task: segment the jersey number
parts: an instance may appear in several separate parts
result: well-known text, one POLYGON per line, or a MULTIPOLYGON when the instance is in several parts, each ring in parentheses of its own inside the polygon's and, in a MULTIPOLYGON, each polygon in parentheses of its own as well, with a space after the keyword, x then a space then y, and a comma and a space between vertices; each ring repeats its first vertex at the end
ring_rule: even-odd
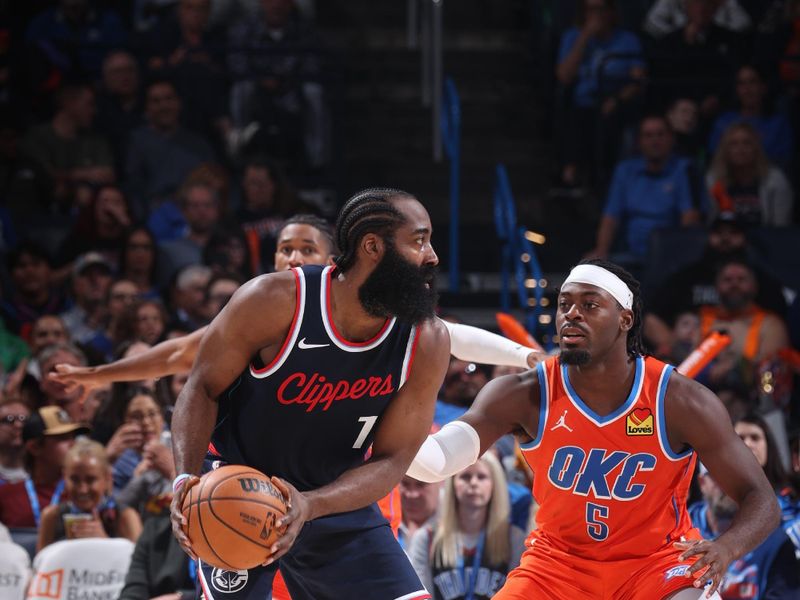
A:
POLYGON ((369 416, 365 417, 361 417, 357 420, 364 423, 361 430, 353 445, 353 449, 361 449, 370 432, 378 418, 378 416, 369 416))
POLYGON ((609 532, 607 524, 599 519, 607 519, 609 514, 609 510, 608 506, 600 505, 589 502, 586 503, 586 513, 587 531, 589 536, 596 541, 604 541, 608 536, 609 532))

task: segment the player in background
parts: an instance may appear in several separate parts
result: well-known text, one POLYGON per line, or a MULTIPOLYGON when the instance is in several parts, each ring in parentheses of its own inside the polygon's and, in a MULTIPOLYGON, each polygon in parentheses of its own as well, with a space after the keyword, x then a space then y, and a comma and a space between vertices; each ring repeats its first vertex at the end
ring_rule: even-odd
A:
POLYGON ((645 599, 695 600, 704 594, 719 598, 715 591, 730 562, 760 544, 779 522, 776 498, 753 455, 735 433, 723 404, 707 388, 675 372, 672 367, 644 354, 641 339, 642 310, 638 282, 618 265, 593 259, 574 268, 560 289, 556 320, 561 353, 525 373, 500 377, 485 386, 466 415, 426 439, 407 474, 423 481, 439 481, 471 464, 502 435, 513 431, 521 443, 523 455, 536 475, 532 490, 540 508, 520 566, 511 573, 496 599, 550 598, 645 599), (697 456, 740 508, 729 530, 713 541, 704 541, 692 527, 686 508, 686 498, 697 456))

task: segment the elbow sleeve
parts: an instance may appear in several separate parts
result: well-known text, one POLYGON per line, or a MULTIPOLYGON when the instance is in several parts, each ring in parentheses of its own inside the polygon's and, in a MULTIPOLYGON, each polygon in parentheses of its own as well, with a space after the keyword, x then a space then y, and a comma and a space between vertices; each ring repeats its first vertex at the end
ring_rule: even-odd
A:
POLYGON ((422 445, 407 471, 407 475, 416 479, 430 483, 443 480, 471 465, 478 459, 480 451, 480 438, 474 428, 466 422, 460 421, 454 421, 446 425, 438 432, 428 437, 422 445))

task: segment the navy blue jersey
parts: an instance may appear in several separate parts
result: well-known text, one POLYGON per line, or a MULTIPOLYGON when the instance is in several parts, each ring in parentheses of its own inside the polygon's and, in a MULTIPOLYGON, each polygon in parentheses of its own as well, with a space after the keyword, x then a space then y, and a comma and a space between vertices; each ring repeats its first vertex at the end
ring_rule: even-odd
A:
POLYGON ((418 336, 416 327, 390 318, 372 340, 356 343, 347 341, 336 330, 330 311, 331 267, 305 266, 294 270, 296 281, 296 308, 294 318, 282 347, 270 364, 262 366, 258 356, 219 400, 219 417, 212 438, 212 447, 226 462, 247 464, 267 474, 283 477, 303 492, 329 483, 363 460, 384 410, 402 385, 410 370, 418 336))

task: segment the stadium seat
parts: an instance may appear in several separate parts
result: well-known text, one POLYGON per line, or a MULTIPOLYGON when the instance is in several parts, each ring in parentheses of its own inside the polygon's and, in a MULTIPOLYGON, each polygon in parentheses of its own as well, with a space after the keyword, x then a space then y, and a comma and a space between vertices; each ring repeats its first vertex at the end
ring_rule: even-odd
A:
POLYGON ((36 549, 38 536, 38 528, 25 528, 19 527, 15 528, 11 527, 9 531, 12 540, 27 551, 30 559, 33 560, 36 553, 36 549))
POLYGON ((104 539, 100 538, 65 540, 49 545, 36 555, 33 563, 34 572, 28 594, 28 600, 67 600, 71 598, 116 598, 123 587, 134 546, 129 540, 122 538, 104 539))
POLYGON ((0 597, 4 600, 23 600, 30 575, 30 558, 25 548, 11 542, 0 542, 0 597))

